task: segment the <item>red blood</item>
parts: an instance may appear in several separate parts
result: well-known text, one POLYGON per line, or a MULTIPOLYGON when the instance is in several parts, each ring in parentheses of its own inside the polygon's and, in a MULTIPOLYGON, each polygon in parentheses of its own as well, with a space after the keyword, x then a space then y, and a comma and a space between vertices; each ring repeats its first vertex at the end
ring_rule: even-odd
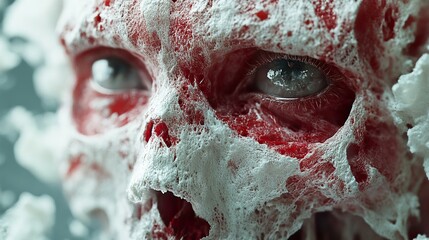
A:
POLYGON ((171 44, 175 47, 175 51, 182 51, 185 49, 189 50, 194 48, 195 46, 191 43, 195 42, 190 40, 194 37, 194 36, 192 28, 192 23, 187 19, 183 17, 179 18, 174 18, 171 23, 170 28, 170 35, 169 33, 171 44))
POLYGON ((399 11, 397 6, 389 6, 385 13, 383 27, 382 25, 383 39, 385 41, 387 41, 394 38, 395 37, 395 33, 394 31, 396 23, 398 17, 398 13, 399 11))
POLYGON ((156 192, 158 207, 159 212, 162 220, 167 227, 173 231, 173 235, 177 239, 182 239, 189 240, 200 239, 207 236, 210 230, 210 226, 205 220, 198 217, 192 209, 192 205, 184 200, 174 196, 172 193, 168 192, 166 193, 156 192))
POLYGON ((428 5, 420 11, 417 20, 416 19, 415 17, 411 16, 407 20, 405 25, 404 23, 404 28, 409 25, 413 24, 416 20, 417 24, 416 29, 414 33, 415 37, 414 41, 408 45, 406 49, 404 50, 405 54, 406 54, 413 57, 418 57, 425 51, 425 47, 428 42, 429 38, 429 5, 428 5))
POLYGON ((94 21, 94 26, 96 27, 101 23, 102 19, 100 15, 100 13, 99 13, 95 16, 94 21))
POLYGON ((293 36, 293 32, 292 31, 288 31, 287 34, 288 37, 292 37, 293 36))
POLYGON ((266 20, 268 18, 269 14, 269 12, 265 10, 260 10, 262 11, 258 11, 256 14, 257 17, 262 21, 266 20))
POLYGON ((356 142, 350 145, 348 149, 348 159, 352 172, 355 176, 356 180, 360 183, 364 182, 367 175, 366 170, 367 166, 375 167, 389 182, 393 182, 396 177, 399 170, 400 160, 398 153, 404 150, 398 141, 398 131, 391 119, 383 121, 378 120, 384 115, 389 116, 386 111, 376 110, 368 114, 370 116, 366 121, 363 126, 359 126, 356 130, 355 135, 356 142))
POLYGON ((146 23, 141 19, 146 19, 142 16, 142 12, 140 9, 139 0, 134 0, 131 2, 123 3, 129 5, 125 8, 122 8, 124 12, 120 13, 123 14, 127 29, 129 39, 134 46, 138 46, 139 44, 143 44, 146 46, 150 47, 151 50, 155 51, 159 51, 161 48, 161 42, 156 32, 148 32, 147 30, 146 23))
POLYGON ((185 119, 188 124, 200 125, 204 125, 204 114, 201 110, 197 109, 196 105, 200 104, 204 101, 203 97, 200 92, 196 91, 191 91, 186 84, 179 90, 181 92, 180 97, 178 101, 178 103, 180 107, 183 112, 185 119))
POLYGON ((355 22, 354 31, 356 39, 358 43, 358 49, 359 57, 370 67, 377 76, 381 76, 380 67, 380 61, 384 54, 384 46, 381 39, 391 39, 394 35, 394 28, 396 20, 397 6, 388 6, 386 11, 386 1, 370 0, 365 0, 361 3, 355 22))
POLYGON ((313 20, 307 18, 307 19, 304 20, 304 24, 305 24, 307 29, 310 30, 313 28, 314 22, 313 20))
POLYGON ((146 126, 145 130, 144 131, 144 140, 146 143, 149 142, 150 139, 152 135, 152 133, 154 122, 153 120, 150 120, 146 126))
POLYGON ((155 135, 159 137, 163 140, 167 147, 171 147, 172 143, 172 140, 169 134, 169 130, 165 122, 159 122, 157 123, 156 123, 153 129, 153 131, 155 134, 155 135))
POLYGON ((317 0, 312 2, 315 7, 315 13, 322 21, 325 25, 328 30, 331 30, 337 27, 337 17, 334 11, 334 4, 333 0, 317 0))
POLYGON ((106 6, 110 6, 111 2, 111 0, 104 0, 105 7, 106 6))
POLYGON ((416 21, 416 18, 414 16, 410 15, 405 22, 403 26, 403 29, 406 29, 412 26, 412 23, 413 25, 416 21))
POLYGON ((153 239, 160 240, 167 240, 172 239, 170 238, 174 236, 174 233, 173 229, 169 228, 170 227, 161 228, 160 225, 156 224, 154 224, 151 231, 151 236, 153 239))
POLYGON ((70 160, 68 169, 66 175, 66 177, 70 177, 81 165, 82 163, 82 159, 81 161, 82 156, 80 155, 76 157, 75 157, 70 160))

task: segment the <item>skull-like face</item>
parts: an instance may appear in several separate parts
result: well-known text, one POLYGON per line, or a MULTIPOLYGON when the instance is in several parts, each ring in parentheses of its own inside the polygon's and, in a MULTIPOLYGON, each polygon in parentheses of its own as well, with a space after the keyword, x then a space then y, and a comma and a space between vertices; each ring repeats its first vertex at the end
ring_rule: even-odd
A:
POLYGON ((197 239, 206 236, 210 239, 272 239, 277 238, 326 236, 330 239, 372 239, 377 235, 391 239, 402 239, 423 231, 411 218, 418 214, 417 189, 425 174, 415 166, 416 160, 407 153, 403 131, 395 126, 388 108, 392 86, 400 75, 410 71, 426 39, 423 1, 364 0, 360 1, 304 1, 274 0, 248 1, 212 0, 128 0, 68 0, 61 21, 61 40, 74 65, 76 77, 72 103, 64 105, 64 112, 74 125, 63 171, 64 186, 74 212, 82 217, 97 216, 105 223, 106 233, 114 239, 159 239, 174 238, 197 239))

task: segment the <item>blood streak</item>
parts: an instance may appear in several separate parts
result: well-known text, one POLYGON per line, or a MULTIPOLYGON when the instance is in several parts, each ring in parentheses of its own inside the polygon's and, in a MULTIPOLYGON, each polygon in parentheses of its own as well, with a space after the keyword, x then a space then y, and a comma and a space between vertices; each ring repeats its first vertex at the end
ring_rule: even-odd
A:
POLYGON ((396 6, 393 5, 388 7, 385 13, 384 19, 384 23, 382 27, 383 36, 383 40, 386 41, 387 41, 394 38, 395 36, 395 27, 398 16, 398 13, 399 11, 397 6, 396 6))
MULTIPOLYGON (((378 170, 389 182, 393 182, 399 170, 400 160, 398 153, 403 151, 400 146, 397 138, 398 132, 392 121, 389 117, 388 113, 376 110, 374 115, 367 119, 363 125, 358 127, 355 132, 355 136, 356 142, 349 145, 347 151, 347 156, 352 172, 355 177, 357 182, 361 184, 365 183, 368 179, 368 167, 372 167, 378 170), (384 121, 376 120, 386 118, 384 121)), ((379 105, 383 106, 379 103, 374 103, 379 105)))
POLYGON ((381 76, 380 67, 380 61, 384 54, 384 46, 382 42, 383 38, 385 41, 389 40, 395 36, 394 29, 397 16, 397 6, 391 5, 386 8, 386 1, 370 0, 364 0, 361 4, 356 19, 354 29, 355 36, 358 43, 358 50, 359 56, 367 65, 371 67, 375 74, 379 77, 381 76))
POLYGON ((420 56, 424 50, 425 52, 424 47, 427 43, 429 39, 429 4, 420 10, 419 15, 418 17, 410 16, 407 20, 404 25, 404 29, 405 28, 412 25, 412 24, 416 22, 416 28, 414 33, 415 37, 414 41, 408 45, 406 49, 405 50, 405 54, 414 57, 420 56))

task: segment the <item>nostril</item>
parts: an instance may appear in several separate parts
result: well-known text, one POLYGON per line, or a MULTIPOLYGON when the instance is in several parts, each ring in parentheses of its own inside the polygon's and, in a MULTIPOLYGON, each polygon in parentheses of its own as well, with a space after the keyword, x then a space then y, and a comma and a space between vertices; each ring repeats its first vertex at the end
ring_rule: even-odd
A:
POLYGON ((173 145, 177 144, 178 140, 176 137, 170 135, 169 130, 169 129, 166 123, 159 119, 154 119, 156 120, 151 120, 148 122, 141 138, 144 142, 148 143, 154 133, 155 136, 160 138, 168 148, 172 146, 173 145))
POLYGON ((151 120, 147 123, 143 136, 144 134, 144 141, 147 143, 151 137, 152 135, 152 133, 154 122, 155 121, 151 120))
POLYGON ((164 223, 166 227, 170 228, 173 232, 176 239, 200 239, 207 236, 210 230, 210 226, 207 221, 197 216, 194 211, 191 204, 185 200, 182 199, 175 196, 170 192, 163 193, 156 191, 157 204, 158 208, 161 218, 164 223))
POLYGON ((156 135, 157 136, 161 138, 167 146, 168 147, 170 147, 172 145, 171 140, 169 133, 169 130, 166 124, 167 123, 162 122, 158 122, 154 127, 153 131, 156 135))

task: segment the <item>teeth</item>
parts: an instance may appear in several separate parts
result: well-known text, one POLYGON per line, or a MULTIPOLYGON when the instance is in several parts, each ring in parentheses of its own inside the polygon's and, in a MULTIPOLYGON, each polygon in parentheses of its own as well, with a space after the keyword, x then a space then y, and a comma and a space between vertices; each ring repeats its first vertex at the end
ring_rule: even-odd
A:
POLYGON ((158 191, 155 191, 157 202, 158 210, 160 214, 161 218, 165 225, 170 230, 172 230, 176 239, 200 239, 207 236, 210 229, 210 225, 204 219, 197 217, 190 203, 182 199, 175 196, 170 192, 162 193, 158 191))

